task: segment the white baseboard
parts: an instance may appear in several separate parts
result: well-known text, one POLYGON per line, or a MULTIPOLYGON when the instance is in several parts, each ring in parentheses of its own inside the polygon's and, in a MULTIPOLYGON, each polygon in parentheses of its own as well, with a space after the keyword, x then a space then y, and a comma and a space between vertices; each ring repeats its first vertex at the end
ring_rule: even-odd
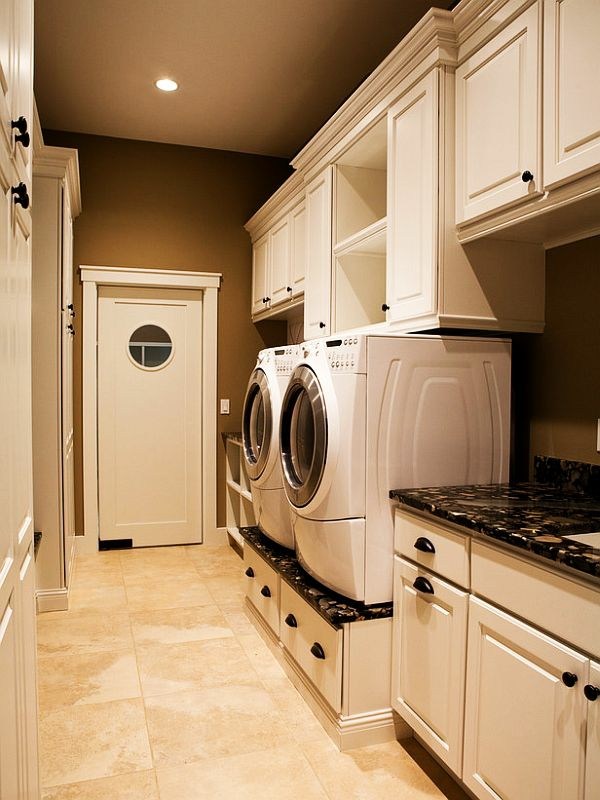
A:
POLYGON ((68 588, 62 588, 53 590, 36 590, 37 613, 41 613, 57 611, 64 611, 68 610, 68 588))
POLYGON ((203 537, 203 544, 210 546, 228 545, 227 531, 227 527, 217 527, 205 533, 203 537))
POLYGON ((381 743, 411 736, 413 731, 389 708, 345 717, 335 712, 326 702, 316 688, 286 650, 273 632, 265 623, 247 597, 246 608, 258 631, 283 668, 292 683, 298 691, 326 732, 341 751, 381 743))

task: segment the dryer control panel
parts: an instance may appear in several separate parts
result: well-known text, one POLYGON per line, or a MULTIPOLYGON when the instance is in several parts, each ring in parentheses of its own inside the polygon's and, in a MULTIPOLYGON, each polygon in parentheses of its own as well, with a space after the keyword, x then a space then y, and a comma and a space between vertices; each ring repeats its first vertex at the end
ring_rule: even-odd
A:
POLYGON ((359 335, 349 336, 343 335, 339 337, 332 337, 325 340, 323 349, 329 365, 330 369, 333 373, 362 373, 366 372, 366 341, 364 336, 359 335))
POLYGON ((272 365, 278 375, 290 376, 299 358, 298 345, 287 345, 282 347, 265 349, 259 352, 257 362, 257 366, 261 366, 272 365))

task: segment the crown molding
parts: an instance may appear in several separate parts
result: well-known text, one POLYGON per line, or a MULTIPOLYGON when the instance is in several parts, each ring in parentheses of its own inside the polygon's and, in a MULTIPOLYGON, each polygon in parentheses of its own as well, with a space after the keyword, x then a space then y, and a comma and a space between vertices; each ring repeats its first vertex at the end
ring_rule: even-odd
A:
POLYGON ((294 172, 281 186, 254 214, 244 225, 253 241, 259 238, 266 229, 303 199, 304 193, 304 183, 302 177, 298 172, 294 172))

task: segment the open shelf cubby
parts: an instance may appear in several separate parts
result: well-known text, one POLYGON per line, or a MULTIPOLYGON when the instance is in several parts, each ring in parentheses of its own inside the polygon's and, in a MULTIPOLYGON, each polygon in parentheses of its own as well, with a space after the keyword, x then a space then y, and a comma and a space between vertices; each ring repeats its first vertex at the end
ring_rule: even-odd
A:
POLYGON ((255 525, 255 519, 250 488, 250 483, 246 473, 243 455, 241 439, 227 436, 225 440, 226 454, 226 526, 228 534, 243 548, 243 540, 239 532, 239 528, 255 525))

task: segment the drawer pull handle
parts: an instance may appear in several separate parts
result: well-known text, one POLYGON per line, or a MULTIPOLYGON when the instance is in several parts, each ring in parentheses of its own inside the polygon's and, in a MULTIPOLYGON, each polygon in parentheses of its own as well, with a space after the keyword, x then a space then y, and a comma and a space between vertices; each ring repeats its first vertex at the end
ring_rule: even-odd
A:
POLYGON ((590 702, 594 702, 600 695, 600 688, 592 685, 588 684, 584 686, 584 695, 590 702))
POLYGON ((425 537, 418 537, 414 544, 414 548, 422 552, 427 553, 433 554, 436 552, 433 544, 430 540, 425 537))
POLYGON ((429 580, 423 576, 419 576, 414 580, 413 586, 417 591, 422 592, 428 594, 434 594, 434 590, 429 580))
POLYGON ((578 682, 578 677, 574 673, 568 672, 563 672, 561 678, 564 685, 571 688, 578 682))
POLYGON ((252 567, 248 567, 245 571, 245 575, 250 578, 253 578, 255 575, 254 571, 252 567))
POLYGON ((316 642, 311 646, 310 651, 315 658, 325 660, 325 653, 320 643, 316 642))
POLYGON ((286 616, 285 620, 285 624, 292 628, 297 628, 298 626, 297 621, 295 617, 292 613, 290 613, 286 616))
POLYGON ((268 585, 264 585, 261 589, 261 595, 262 595, 267 598, 271 597, 271 593, 270 589, 268 585))

